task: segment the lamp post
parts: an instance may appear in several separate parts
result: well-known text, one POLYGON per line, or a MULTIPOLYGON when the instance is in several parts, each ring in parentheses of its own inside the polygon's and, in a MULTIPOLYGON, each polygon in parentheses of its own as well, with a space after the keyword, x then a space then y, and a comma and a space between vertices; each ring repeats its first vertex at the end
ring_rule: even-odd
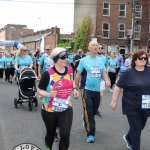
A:
POLYGON ((40 20, 40 31, 41 29, 41 18, 37 18, 40 20))

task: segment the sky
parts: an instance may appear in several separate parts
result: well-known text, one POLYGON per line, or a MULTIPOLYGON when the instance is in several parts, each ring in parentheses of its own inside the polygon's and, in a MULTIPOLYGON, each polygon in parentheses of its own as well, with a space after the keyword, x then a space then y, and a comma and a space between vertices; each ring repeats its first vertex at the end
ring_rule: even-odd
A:
POLYGON ((74 0, 0 0, 0 29, 4 27, 5 25, 10 24, 22 24, 27 25, 27 28, 32 29, 34 29, 34 32, 41 30, 49 29, 56 26, 60 28, 60 33, 62 34, 66 34, 66 33, 70 34, 73 30, 74 7, 74 0))

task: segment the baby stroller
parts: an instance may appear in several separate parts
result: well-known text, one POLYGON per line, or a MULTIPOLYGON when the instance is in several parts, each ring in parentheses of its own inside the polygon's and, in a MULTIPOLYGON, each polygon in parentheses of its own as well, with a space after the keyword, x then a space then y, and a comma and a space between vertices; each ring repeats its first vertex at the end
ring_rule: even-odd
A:
POLYGON ((18 81, 18 86, 19 90, 18 95, 19 95, 19 99, 15 98, 14 99, 14 105, 16 109, 18 106, 18 104, 22 105, 22 103, 28 102, 29 110, 32 111, 33 107, 33 103, 37 108, 38 104, 37 94, 37 90, 35 82, 36 78, 37 78, 35 73, 31 68, 27 67, 24 68, 20 71, 20 75, 18 81))

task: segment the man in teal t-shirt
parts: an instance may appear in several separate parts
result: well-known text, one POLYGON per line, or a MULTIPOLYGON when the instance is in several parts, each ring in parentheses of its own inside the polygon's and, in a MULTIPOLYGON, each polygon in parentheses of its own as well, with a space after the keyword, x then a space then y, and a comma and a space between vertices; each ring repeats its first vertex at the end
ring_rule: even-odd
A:
MULTIPOLYGON (((105 71, 105 67, 101 59, 97 56, 98 46, 99 46, 97 42, 95 41, 91 41, 89 44, 88 48, 90 52, 91 53, 87 56, 81 59, 77 69, 77 72, 75 80, 75 87, 78 88, 79 83, 81 76, 82 71, 85 69, 87 73, 86 84, 83 95, 82 99, 83 103, 83 108, 84 116, 83 114, 84 124, 85 129, 86 127, 87 135, 87 141, 88 143, 92 143, 94 142, 95 128, 95 121, 94 117, 96 114, 100 101, 100 82, 102 77, 103 77, 105 81, 107 86, 111 85, 107 78, 106 72, 105 71)), ((77 92, 76 90, 78 89, 74 89, 74 92, 75 96, 77 92)))

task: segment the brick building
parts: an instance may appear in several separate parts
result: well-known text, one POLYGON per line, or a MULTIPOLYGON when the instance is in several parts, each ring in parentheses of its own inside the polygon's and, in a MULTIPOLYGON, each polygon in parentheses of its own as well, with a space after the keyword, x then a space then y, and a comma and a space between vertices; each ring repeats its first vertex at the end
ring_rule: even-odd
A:
MULTIPOLYGON (((24 35, 33 33, 35 31, 32 29, 27 29, 27 27, 28 26, 24 25, 8 24, 6 25, 2 28, 0 30, 0 40, 19 40, 21 37, 22 36, 24 35)), ((12 50, 16 48, 8 46, 7 47, 3 46, 2 46, 0 46, 1 49, 6 50, 4 49, 8 50, 12 50)))
MULTIPOLYGON (((118 45, 120 46, 121 53, 128 53, 130 50, 130 42, 133 41, 133 47, 130 51, 135 51, 139 49, 143 49, 149 53, 150 45, 149 41, 150 37, 150 4, 149 0, 141 0, 143 1, 138 0, 129 1, 130 0, 94 0, 95 4, 96 4, 95 7, 91 7, 93 6, 93 2, 85 2, 84 0, 80 0, 80 1, 76 7, 77 12, 81 12, 82 13, 77 13, 75 12, 74 22, 78 22, 75 20, 79 20, 78 17, 83 19, 85 15, 84 11, 91 12, 92 10, 94 14, 94 9, 96 9, 96 22, 95 20, 96 26, 96 31, 94 35, 98 42, 102 44, 105 49, 106 53, 110 49, 115 52, 118 45), (127 31, 132 31, 133 35, 133 39, 132 41, 132 36, 127 36, 127 31), (89 7, 85 10, 83 8, 88 4, 89 7), (132 21, 134 21, 133 26, 134 31, 130 30, 132 29, 132 21), (132 14, 134 14, 133 20, 132 18, 132 14), (132 1, 134 1, 134 7, 133 5, 132 1)), ((89 17, 92 18, 91 14, 89 14, 89 17)))
POLYGON ((131 29, 132 15, 131 9, 131 5, 128 0, 108 0, 106 1, 98 0, 97 15, 97 38, 98 42, 102 44, 106 52, 108 47, 111 47, 111 51, 116 51, 116 48, 119 44, 122 53, 127 53, 129 49, 129 41, 130 41, 129 37, 127 37, 126 33, 127 29, 131 29))
POLYGON ((51 45, 53 50, 56 47, 57 43, 57 37, 59 33, 60 35, 60 28, 54 27, 50 28, 52 29, 48 29, 39 31, 29 34, 27 34, 23 36, 19 39, 20 43, 21 43, 31 50, 36 50, 37 47, 40 47, 41 47, 41 49, 42 53, 44 50, 45 45, 51 45), (42 43, 43 41, 43 45, 42 48, 41 46, 41 41, 42 43))

